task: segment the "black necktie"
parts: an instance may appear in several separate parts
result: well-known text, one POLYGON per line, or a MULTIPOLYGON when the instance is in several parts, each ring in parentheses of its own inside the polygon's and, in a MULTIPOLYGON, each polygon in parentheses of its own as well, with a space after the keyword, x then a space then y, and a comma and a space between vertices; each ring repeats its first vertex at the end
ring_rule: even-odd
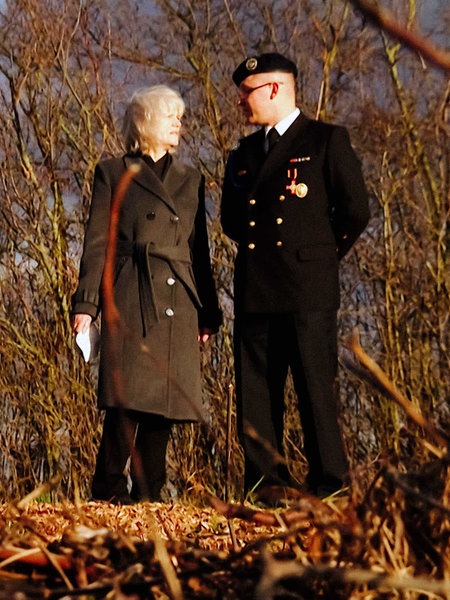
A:
POLYGON ((268 152, 270 152, 273 147, 276 143, 280 137, 280 135, 277 130, 273 127, 268 131, 267 137, 268 145, 268 152))

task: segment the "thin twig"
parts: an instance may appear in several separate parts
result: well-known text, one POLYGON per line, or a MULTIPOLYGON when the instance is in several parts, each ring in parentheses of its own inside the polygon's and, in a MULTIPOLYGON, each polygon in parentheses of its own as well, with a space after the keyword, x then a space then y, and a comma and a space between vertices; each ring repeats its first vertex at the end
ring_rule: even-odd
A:
POLYGON ((226 467, 225 498, 226 502, 230 502, 230 481, 231 459, 231 426, 232 422, 231 417, 231 411, 233 395, 233 386, 231 383, 228 388, 227 403, 227 418, 226 441, 226 467))

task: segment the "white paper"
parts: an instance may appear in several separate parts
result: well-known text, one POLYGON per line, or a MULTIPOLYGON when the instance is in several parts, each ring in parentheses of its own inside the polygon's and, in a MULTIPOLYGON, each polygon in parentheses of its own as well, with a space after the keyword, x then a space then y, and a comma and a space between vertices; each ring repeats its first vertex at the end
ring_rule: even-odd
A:
POLYGON ((90 332, 88 328, 85 332, 81 332, 77 333, 75 339, 76 343, 81 351, 82 354, 85 361, 88 362, 91 354, 91 349, 90 332))
POLYGON ((94 326, 92 326, 82 333, 81 332, 77 333, 75 339, 76 343, 82 354, 85 361, 89 363, 89 360, 95 356, 98 351, 99 343, 99 334, 98 329, 94 326))

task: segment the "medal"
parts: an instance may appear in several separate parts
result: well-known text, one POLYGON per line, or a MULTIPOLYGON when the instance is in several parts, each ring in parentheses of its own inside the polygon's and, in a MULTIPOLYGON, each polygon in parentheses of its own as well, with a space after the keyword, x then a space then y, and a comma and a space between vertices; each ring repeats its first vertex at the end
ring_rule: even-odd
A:
POLYGON ((303 198, 307 195, 308 191, 308 186, 304 183, 297 183, 298 172, 297 168, 289 168, 287 171, 287 175, 290 180, 290 184, 286 186, 286 190, 290 191, 291 195, 296 196, 299 198, 303 198))
POLYGON ((291 181, 290 185, 286 185, 286 190, 290 191, 291 195, 295 195, 296 191, 296 187, 297 183, 296 178, 297 180, 297 168, 293 169, 288 169, 287 172, 287 176, 291 181))
POLYGON ((295 192, 296 196, 300 198, 304 198, 307 195, 308 191, 308 186, 304 183, 300 183, 295 186, 295 192))

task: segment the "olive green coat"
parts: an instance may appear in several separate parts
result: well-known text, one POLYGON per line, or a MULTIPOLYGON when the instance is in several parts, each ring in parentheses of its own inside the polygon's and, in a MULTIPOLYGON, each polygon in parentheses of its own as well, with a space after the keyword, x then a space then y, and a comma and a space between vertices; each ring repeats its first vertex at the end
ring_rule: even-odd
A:
POLYGON ((119 333, 115 340, 113 357, 107 352, 111 350, 109 324, 102 320, 98 399, 99 408, 118 406, 129 409, 158 414, 170 419, 183 420, 198 420, 201 415, 200 351, 197 336, 199 326, 217 331, 221 318, 211 271, 206 225, 203 180, 197 171, 173 158, 162 182, 142 158, 126 155, 101 162, 96 166, 89 220, 87 224, 78 287, 73 297, 73 313, 87 313, 96 319, 102 308, 102 280, 112 197, 122 176, 130 165, 137 163, 141 168, 127 189, 120 211, 114 281, 114 299, 120 315, 119 333))

